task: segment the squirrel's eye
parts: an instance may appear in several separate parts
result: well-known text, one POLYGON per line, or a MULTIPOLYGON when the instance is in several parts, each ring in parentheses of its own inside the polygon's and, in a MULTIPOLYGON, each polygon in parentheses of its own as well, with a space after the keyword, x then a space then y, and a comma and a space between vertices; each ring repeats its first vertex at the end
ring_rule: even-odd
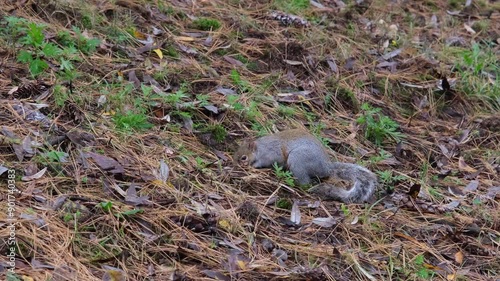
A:
POLYGON ((248 159, 247 155, 243 155, 240 157, 240 161, 247 161, 248 159))

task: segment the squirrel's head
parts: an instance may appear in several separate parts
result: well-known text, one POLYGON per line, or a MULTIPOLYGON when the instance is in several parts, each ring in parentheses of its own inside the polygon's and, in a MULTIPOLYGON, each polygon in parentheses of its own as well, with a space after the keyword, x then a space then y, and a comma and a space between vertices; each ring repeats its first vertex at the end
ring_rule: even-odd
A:
POLYGON ((253 164, 255 157, 256 148, 255 141, 244 141, 239 147, 236 151, 233 156, 233 162, 243 167, 245 167, 253 164))

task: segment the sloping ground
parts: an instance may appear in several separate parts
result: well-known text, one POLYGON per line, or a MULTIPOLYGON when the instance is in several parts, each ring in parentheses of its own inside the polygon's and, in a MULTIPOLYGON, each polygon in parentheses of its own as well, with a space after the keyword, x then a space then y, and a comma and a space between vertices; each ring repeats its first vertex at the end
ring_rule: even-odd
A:
POLYGON ((310 1, 168 1, 7 1, 0 6, 0 179, 2 190, 0 277, 4 280, 422 280, 497 280, 500 273, 500 170, 499 3, 492 1, 310 1), (319 199, 296 187, 284 171, 244 170, 233 166, 230 155, 242 140, 292 127, 304 127, 319 136, 339 161, 360 163, 379 174, 380 187, 372 203, 347 205, 319 199))

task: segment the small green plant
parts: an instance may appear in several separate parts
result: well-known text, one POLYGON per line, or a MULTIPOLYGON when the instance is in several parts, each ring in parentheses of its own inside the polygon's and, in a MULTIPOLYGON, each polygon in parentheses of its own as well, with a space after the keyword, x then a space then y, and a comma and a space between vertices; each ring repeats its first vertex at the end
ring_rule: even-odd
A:
POLYGON ((276 207, 280 208, 281 209, 286 209, 290 210, 292 207, 292 202, 289 200, 285 198, 282 198, 276 201, 276 207))
POLYGON ((196 95, 196 100, 199 101, 198 107, 203 107, 209 105, 209 102, 210 96, 205 94, 200 94, 196 95))
POLYGON ((276 175, 279 180, 285 182, 288 186, 293 187, 295 186, 295 184, 293 176, 291 172, 287 170, 286 170, 281 166, 280 166, 276 163, 274 163, 273 166, 274 171, 276 175))
POLYGON ((49 151, 47 152, 42 154, 48 162, 58 162, 60 163, 67 162, 67 160, 68 154, 64 152, 60 151, 49 151))
POLYGON ((208 127, 208 129, 212 134, 216 142, 221 143, 225 140, 228 134, 227 130, 220 124, 216 124, 208 127))
POLYGON ((59 63, 59 70, 57 74, 61 79, 72 80, 76 78, 77 74, 72 62, 80 60, 77 54, 79 49, 86 54, 92 53, 101 42, 96 39, 87 39, 76 27, 74 30, 77 35, 76 44, 68 32, 59 32, 56 38, 60 40, 59 42, 62 46, 62 48, 53 42, 48 42, 45 37, 44 33, 45 25, 33 23, 21 18, 11 17, 6 17, 5 22, 7 27, 0 29, 0 34, 9 35, 22 47, 17 56, 18 61, 27 64, 33 77, 36 77, 45 72, 49 67, 49 63, 54 64, 54 61, 59 63))
POLYGON ((425 267, 424 262, 424 257, 423 255, 419 255, 415 257, 414 262, 415 265, 418 270, 417 269, 416 275, 420 278, 428 280, 432 279, 432 278, 435 274, 434 272, 425 267))
POLYGON ((221 23, 218 20, 209 18, 200 18, 193 21, 193 26, 197 29, 199 29, 205 31, 216 30, 220 28, 221 27, 221 23))
POLYGON ((296 112, 295 108, 287 106, 280 105, 277 110, 278 110, 278 114, 284 117, 293 117, 296 113, 296 112))
POLYGON ((133 217, 137 214, 142 213, 145 211, 142 209, 131 209, 133 210, 129 210, 114 214, 116 217, 121 218, 129 217, 133 217))
POLYGON ((63 217, 63 221, 66 222, 66 223, 71 221, 74 220, 76 224, 76 222, 81 216, 82 218, 82 214, 81 211, 77 211, 73 213, 65 213, 63 217))
POLYGON ((379 181, 381 185, 387 187, 388 190, 393 191, 394 191, 394 184, 398 182, 398 181, 402 181, 406 179, 406 177, 402 175, 394 175, 392 170, 386 170, 384 171, 378 171, 376 172, 379 178, 379 181))
POLYGON ((93 19, 92 15, 86 14, 84 15, 82 15, 81 19, 80 23, 81 21, 82 26, 86 29, 92 29, 93 27, 93 19))
POLYGON ((114 116, 113 119, 117 129, 121 131, 126 132, 139 131, 149 129, 154 125, 148 122, 148 118, 145 114, 141 113, 135 113, 128 111, 123 114, 119 113, 114 116))
POLYGON ((310 0, 274 0, 273 3, 278 9, 283 11, 289 13, 299 14, 302 13, 309 8, 310 4, 310 0))
POLYGON ((369 161, 370 163, 375 164, 381 161, 388 159, 392 157, 392 154, 382 149, 380 149, 378 155, 370 156, 369 161))
POLYGON ((101 41, 99 39, 93 38, 88 38, 82 34, 81 30, 77 27, 73 27, 72 29, 76 35, 76 38, 74 43, 67 47, 69 47, 73 46, 87 55, 88 55, 93 53, 99 45, 101 41))
POLYGON ((345 215, 343 216, 348 216, 350 213, 350 211, 347 205, 342 203, 340 206, 340 208, 342 212, 345 215))
POLYGON ((234 56, 234 58, 245 64, 247 64, 249 62, 248 58, 240 54, 238 54, 234 56))
POLYGON ((207 165, 206 161, 202 158, 198 156, 197 155, 195 159, 197 167, 200 170, 206 169, 207 165))
POLYGON ((174 58, 179 58, 180 56, 179 52, 178 52, 174 46, 170 45, 168 45, 164 50, 164 55, 167 56, 174 58))
POLYGON ((68 89, 65 87, 59 84, 56 84, 53 89, 53 93, 54 101, 57 107, 63 107, 69 98, 68 89))
POLYGON ((242 79, 240 74, 236 69, 232 69, 230 75, 230 77, 233 82, 238 88, 240 92, 250 92, 252 89, 251 85, 246 81, 242 79))
POLYGON ((255 136, 259 137, 263 136, 268 135, 269 129, 273 127, 273 120, 267 120, 265 124, 262 124, 258 122, 252 122, 251 127, 252 130, 256 132, 255 136))
POLYGON ((44 72, 49 66, 47 62, 41 58, 44 58, 42 57, 53 58, 60 56, 61 51, 58 47, 51 43, 44 43, 44 36, 43 32, 44 26, 33 23, 28 23, 25 36, 20 39, 19 41, 23 46, 28 47, 33 47, 37 50, 33 51, 25 50, 21 50, 18 55, 18 61, 24 63, 28 63, 30 72, 35 77, 44 72))
POLYGON ((365 103, 360 107, 363 111, 362 115, 357 119, 358 123, 365 126, 365 137, 376 144, 381 145, 384 140, 390 138, 398 142, 404 135, 396 130, 399 128, 399 124, 387 116, 380 113, 381 109, 379 108, 372 108, 369 104, 365 103))
POLYGON ((324 145, 322 146, 328 147, 329 142, 328 138, 325 138, 321 136, 321 131, 326 128, 325 124, 320 122, 318 122, 311 126, 311 133, 316 136, 316 138, 324 145))
POLYGON ((498 58, 493 51, 492 47, 486 46, 485 47, 476 43, 472 45, 471 50, 463 50, 457 54, 461 57, 456 63, 455 67, 460 74, 461 78, 458 85, 467 95, 476 97, 480 100, 485 100, 496 109, 500 109, 500 83, 498 79, 489 80, 485 73, 489 73, 493 77, 500 77, 500 66, 498 63, 498 58))
POLYGON ((259 109, 258 105, 260 105, 257 102, 253 101, 251 101, 246 109, 246 116, 250 121, 257 120, 255 119, 262 116, 262 114, 259 109))
POLYGON ((26 33, 28 22, 26 19, 12 16, 8 16, 4 18, 5 19, 1 22, 2 26, 1 28, 0 26, 0 33, 8 35, 7 34, 12 36, 12 38, 17 38, 21 35, 26 33))
POLYGON ((241 112, 243 112, 245 108, 245 106, 241 103, 239 101, 239 96, 235 95, 228 95, 227 97, 227 101, 230 107, 231 108, 236 111, 241 112))
POLYGON ((106 201, 108 202, 101 202, 99 203, 99 207, 106 212, 110 212, 112 210, 113 204, 111 201, 106 201))
POLYGON ((187 98, 188 97, 185 92, 185 89, 182 87, 174 93, 168 94, 165 96, 164 97, 164 101, 168 104, 175 106, 179 104, 182 100, 187 98))
POLYGON ((239 113, 243 113, 250 121, 254 122, 257 118, 262 116, 262 114, 259 108, 259 104, 255 101, 251 101, 246 107, 241 103, 239 101, 239 96, 234 95, 230 95, 228 96, 227 97, 227 101, 230 107, 230 108, 239 113))

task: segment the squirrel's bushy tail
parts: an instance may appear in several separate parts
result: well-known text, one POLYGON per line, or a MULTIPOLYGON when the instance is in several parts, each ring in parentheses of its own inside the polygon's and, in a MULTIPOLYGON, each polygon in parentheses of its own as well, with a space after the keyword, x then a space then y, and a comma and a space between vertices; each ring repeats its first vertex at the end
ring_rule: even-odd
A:
POLYGON ((310 189, 309 192, 316 194, 325 199, 331 199, 349 203, 353 202, 360 203, 367 201, 373 194, 377 185, 377 179, 376 175, 364 167, 354 164, 337 162, 333 162, 330 166, 330 176, 333 177, 352 182, 352 187, 348 190, 326 183, 322 183, 310 189))

